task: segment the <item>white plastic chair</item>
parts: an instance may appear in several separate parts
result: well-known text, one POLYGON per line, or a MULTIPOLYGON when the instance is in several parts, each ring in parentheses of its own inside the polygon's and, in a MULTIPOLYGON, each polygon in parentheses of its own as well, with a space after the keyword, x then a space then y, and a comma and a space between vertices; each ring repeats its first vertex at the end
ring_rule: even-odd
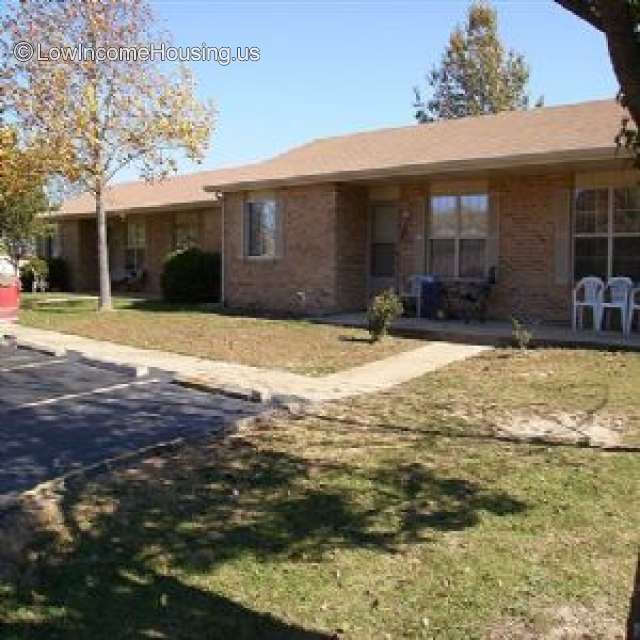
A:
POLYGON ((601 306, 600 321, 602 324, 606 318, 606 312, 618 310, 620 312, 621 326, 625 336, 627 332, 629 301, 630 294, 633 288, 633 281, 628 277, 613 277, 608 280, 604 290, 601 306))
POLYGON ((401 294, 401 298, 411 299, 415 301, 416 315, 417 319, 421 317, 422 282, 425 277, 421 275, 415 274, 407 278, 405 290, 401 294))
POLYGON ((629 301, 627 318, 626 331, 627 336, 631 333, 634 317, 635 312, 640 310, 640 288, 633 288, 629 295, 629 301))
POLYGON ((601 324, 602 303, 605 285, 603 281, 597 277, 590 276, 582 278, 576 285, 573 292, 572 327, 575 332, 578 326, 583 330, 584 318, 584 309, 589 307, 592 311, 594 330, 599 331, 601 324))

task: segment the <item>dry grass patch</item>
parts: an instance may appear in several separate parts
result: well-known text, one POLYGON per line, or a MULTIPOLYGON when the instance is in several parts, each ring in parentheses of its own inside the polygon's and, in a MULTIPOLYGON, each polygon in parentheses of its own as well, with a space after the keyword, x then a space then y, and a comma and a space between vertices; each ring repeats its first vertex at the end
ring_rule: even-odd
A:
POLYGON ((638 356, 551 350, 523 356, 501 351, 461 363, 378 396, 327 405, 310 415, 278 418, 258 424, 223 443, 212 440, 99 479, 66 497, 63 510, 74 539, 42 550, 37 577, 28 589, 7 583, 0 605, 5 637, 25 640, 66 637, 116 640, 122 638, 244 638, 313 639, 428 638, 459 640, 490 638, 557 638, 562 630, 588 637, 614 638, 623 631, 635 568, 640 520, 640 470, 638 454, 567 446, 506 442, 496 439, 490 417, 475 423, 460 416, 522 411, 529 407, 575 410, 584 394, 578 394, 580 382, 593 391, 589 407, 601 407, 603 392, 626 417, 635 414, 637 399, 627 391, 640 383, 638 356), (524 376, 527 366, 549 373, 542 378, 524 376))
POLYGON ((279 369, 314 376, 324 375, 370 362, 421 346, 423 341, 391 337, 375 344, 369 343, 367 331, 318 324, 301 320, 271 319, 232 315, 205 307, 181 307, 155 302, 116 298, 116 312, 108 314, 96 314, 96 301, 78 298, 46 304, 41 304, 47 297, 25 296, 20 316, 21 323, 38 328, 52 330, 149 349, 157 349, 183 354, 261 367, 279 369))

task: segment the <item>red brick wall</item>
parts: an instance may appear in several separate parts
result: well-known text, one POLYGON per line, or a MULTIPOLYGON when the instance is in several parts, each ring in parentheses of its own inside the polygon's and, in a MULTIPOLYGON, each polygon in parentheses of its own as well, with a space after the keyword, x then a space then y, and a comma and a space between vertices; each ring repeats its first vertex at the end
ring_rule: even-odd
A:
MULTIPOLYGON (((96 243, 96 225, 93 219, 65 220, 58 223, 61 237, 61 256, 68 261, 72 289, 80 291, 92 291, 98 288, 96 243)), ((133 214, 138 218, 146 221, 146 263, 147 281, 145 290, 150 293, 160 293, 160 278, 164 261, 168 253, 173 250, 174 220, 177 211, 143 214, 133 214)), ((207 251, 221 252, 221 208, 213 208, 198 212, 200 233, 199 247, 207 251)), ((110 228, 110 247, 111 269, 124 268, 124 258, 126 243, 126 218, 114 217, 109 220, 110 228)))
MULTIPOLYGON (((568 227, 570 223, 570 196, 573 179, 571 174, 545 175, 513 175, 490 180, 488 190, 498 210, 498 279, 490 300, 489 315, 497 319, 508 319, 513 316, 532 321, 567 323, 569 319, 571 287, 568 277, 562 278, 557 271, 558 261, 569 260, 571 239, 568 227), (557 237, 564 224, 564 235, 557 237)), ((399 203, 400 221, 404 233, 398 244, 398 279, 403 282, 410 275, 426 269, 425 253, 426 229, 423 223, 430 190, 428 182, 401 186, 399 203)), ((452 194, 464 181, 457 180, 452 186, 452 194)), ((438 191, 444 190, 441 183, 438 191)))
MULTIPOLYGON (((227 303, 232 306, 309 313, 323 313, 364 308, 367 301, 369 199, 366 188, 356 185, 324 184, 283 189, 276 192, 281 214, 281 249, 279 257, 273 260, 247 259, 242 253, 244 193, 230 193, 225 198, 224 232, 225 244, 225 291, 227 303)), ((558 277, 558 260, 567 259, 570 251, 569 216, 572 174, 550 175, 510 175, 492 179, 489 189, 499 208, 498 279, 490 305, 490 316, 505 319, 513 315, 529 320, 568 322, 570 312, 570 285, 568 276, 558 277)), ((429 191, 428 182, 402 185, 399 191, 399 222, 404 232, 398 244, 399 281, 424 269, 424 213, 429 191)), ((97 262, 95 254, 95 223, 91 220, 60 222, 63 256, 69 261, 73 287, 78 290, 97 287, 97 262)), ((147 214, 147 260, 150 291, 158 292, 163 259, 172 246, 172 213, 147 214)), ((215 251, 220 245, 220 216, 212 210, 201 212, 203 236, 202 248, 215 251)))
POLYGON ((98 288, 97 265, 97 241, 95 220, 90 219, 72 219, 58 222, 61 256, 67 261, 69 270, 69 286, 72 291, 94 291, 98 288))
POLYGON ((220 253, 222 249, 221 238, 222 228, 221 211, 220 207, 210 209, 200 212, 201 248, 206 251, 220 253))
POLYGON ((499 207, 499 256, 498 281, 493 295, 490 311, 493 316, 505 319, 515 316, 528 320, 565 323, 570 321, 571 285, 567 278, 560 278, 557 272, 558 251, 563 250, 568 261, 571 239, 567 229, 565 238, 557 238, 561 224, 569 225, 570 215, 570 194, 572 186, 572 176, 568 174, 549 176, 514 176, 494 183, 491 188, 497 192, 499 207))
POLYGON ((79 254, 80 248, 79 220, 66 220, 58 223, 58 230, 60 241, 60 255, 67 261, 69 272, 69 284, 71 291, 79 290, 80 258, 79 254))
POLYGON ((412 275, 424 272, 424 252, 424 223, 425 209, 428 196, 428 187, 424 185, 404 185, 400 191, 399 214, 399 239, 398 250, 399 254, 397 279, 399 287, 405 289, 408 278, 412 275))
MULTIPOLYGON (((225 201, 225 293, 229 306, 309 313, 322 313, 361 309, 367 304, 368 252, 369 199, 366 188, 356 185, 335 186, 326 184, 283 189, 275 191, 281 213, 282 234, 281 255, 275 260, 254 260, 243 257, 242 234, 244 193, 227 193, 225 201), (298 292, 304 292, 304 302, 299 298, 298 292)), ((491 298, 489 311, 491 318, 508 319, 514 315, 526 320, 550 322, 568 322, 570 306, 570 282, 558 278, 558 224, 569 226, 572 175, 519 176, 515 174, 490 181, 488 189, 498 207, 498 281, 491 298)), ((430 189, 427 181, 402 185, 398 190, 398 224, 402 231, 398 243, 398 283, 425 269, 425 231, 424 218, 430 189)), ((571 250, 568 229, 560 245, 567 261, 571 250)))
POLYGON ((147 277, 145 288, 149 293, 161 293, 160 280, 164 262, 168 254, 173 250, 174 232, 174 213, 164 213, 155 215, 151 214, 143 216, 146 228, 146 253, 145 266, 147 277))
POLYGON ((357 186, 341 185, 337 192, 337 256, 336 277, 337 303, 339 310, 359 310, 366 307, 368 294, 367 287, 368 255, 368 196, 366 188, 357 186))
POLYGON ((275 192, 280 218, 280 255, 273 259, 250 258, 244 257, 243 236, 243 213, 246 194, 239 192, 226 194, 224 208, 225 301, 232 307, 303 313, 320 313, 338 310, 336 286, 336 190, 333 185, 323 184, 310 186, 281 189, 275 192))

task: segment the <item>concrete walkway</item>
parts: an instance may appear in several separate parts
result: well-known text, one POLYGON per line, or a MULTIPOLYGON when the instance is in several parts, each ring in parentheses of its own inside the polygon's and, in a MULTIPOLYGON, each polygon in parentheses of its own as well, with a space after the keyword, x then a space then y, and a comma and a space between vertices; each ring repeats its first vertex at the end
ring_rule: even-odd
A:
MULTIPOLYGON (((402 317, 392 322, 392 329, 395 334, 427 339, 498 346, 510 346, 514 345, 513 328, 512 323, 501 321, 471 322, 467 324, 460 320, 433 320, 424 318, 402 317)), ((554 325, 546 325, 538 323, 525 323, 526 327, 532 334, 532 346, 556 346, 574 348, 592 348, 605 349, 609 348, 632 351, 640 351, 640 333, 636 331, 626 338, 620 331, 605 330, 596 332, 588 328, 574 332, 570 326, 554 325)), ((313 319, 320 324, 366 328, 368 321, 364 313, 345 313, 313 319)))
POLYGON ((144 349, 18 325, 13 325, 0 332, 15 337, 18 341, 37 347, 78 352, 89 358, 120 364, 153 368, 169 372, 199 386, 219 389, 234 388, 256 392, 261 398, 308 402, 321 402, 384 390, 450 364, 476 355, 491 348, 486 346, 437 342, 381 360, 322 377, 315 378, 282 371, 266 369, 155 350, 144 349))

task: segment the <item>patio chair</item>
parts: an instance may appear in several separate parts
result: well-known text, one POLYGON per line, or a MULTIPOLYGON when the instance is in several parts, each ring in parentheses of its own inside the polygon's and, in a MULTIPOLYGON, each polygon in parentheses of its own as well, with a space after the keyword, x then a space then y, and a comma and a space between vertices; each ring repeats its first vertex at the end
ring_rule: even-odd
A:
POLYGON ((596 331, 600 331, 601 315, 601 308, 604 290, 604 282, 598 277, 589 276, 581 279, 576 285, 573 292, 572 325, 573 331, 577 330, 578 325, 582 331, 584 322, 584 308, 591 308, 593 319, 593 326, 596 331))
POLYGON ((629 295, 629 301, 627 318, 626 331, 627 336, 631 333, 634 317, 636 311, 640 311, 640 288, 633 288, 629 295))
POLYGON ((44 293, 48 290, 48 282, 45 277, 40 276, 36 276, 33 280, 32 285, 32 292, 35 293, 39 292, 44 293))
POLYGON ((406 299, 414 301, 416 312, 416 317, 420 319, 421 315, 422 282, 425 277, 424 275, 415 274, 408 277, 406 281, 406 288, 399 293, 402 300, 406 299))
POLYGON ((604 289, 601 303, 600 322, 602 325, 606 319, 610 329, 610 314, 607 318, 607 311, 613 311, 618 310, 620 313, 622 332, 626 335, 627 331, 629 299, 633 286, 633 281, 627 277, 613 277, 608 279, 607 283, 604 289))

